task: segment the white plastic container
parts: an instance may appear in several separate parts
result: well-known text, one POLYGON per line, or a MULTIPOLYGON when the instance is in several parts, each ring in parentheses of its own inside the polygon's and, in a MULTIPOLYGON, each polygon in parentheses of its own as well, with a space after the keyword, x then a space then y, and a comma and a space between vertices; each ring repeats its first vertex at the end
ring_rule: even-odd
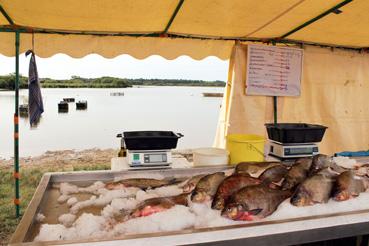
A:
POLYGON ((198 149, 193 149, 193 165, 196 166, 204 166, 223 165, 227 165, 229 161, 229 153, 227 150, 219 148, 196 148, 198 149))

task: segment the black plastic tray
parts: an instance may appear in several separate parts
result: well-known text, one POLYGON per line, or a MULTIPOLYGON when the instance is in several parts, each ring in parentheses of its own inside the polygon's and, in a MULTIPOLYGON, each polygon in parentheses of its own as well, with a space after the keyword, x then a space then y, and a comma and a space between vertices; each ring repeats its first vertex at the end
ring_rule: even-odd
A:
POLYGON ((149 150, 168 149, 172 149, 176 148, 179 137, 183 137, 183 135, 179 133, 175 133, 171 131, 131 131, 129 132, 123 132, 123 134, 118 134, 118 137, 123 137, 126 149, 131 150, 149 150))
POLYGON ((267 131, 269 139, 275 141, 283 143, 316 143, 321 141, 327 128, 326 126, 312 124, 300 123, 281 123, 275 124, 271 123, 269 124, 265 124, 267 131))

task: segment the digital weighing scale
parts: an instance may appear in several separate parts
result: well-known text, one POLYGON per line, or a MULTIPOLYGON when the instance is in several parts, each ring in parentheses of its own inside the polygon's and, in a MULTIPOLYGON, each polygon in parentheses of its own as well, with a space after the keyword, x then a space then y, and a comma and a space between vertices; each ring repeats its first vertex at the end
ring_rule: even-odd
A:
POLYGON ((127 158, 129 166, 134 167, 138 167, 138 166, 142 167, 163 166, 169 166, 172 162, 172 157, 171 150, 127 150, 127 158))
POLYGON ((319 154, 319 149, 317 144, 313 143, 282 143, 270 140, 269 141, 270 146, 269 149, 269 154, 278 158, 285 159, 291 158, 310 157, 319 154))
POLYGON ((265 124, 268 135, 269 141, 269 155, 276 157, 280 159, 291 159, 303 157, 311 157, 315 155, 319 154, 319 149, 317 143, 321 142, 321 141, 327 128, 328 127, 320 125, 303 123, 269 123, 265 124))
POLYGON ((172 156, 171 149, 176 148, 178 139, 184 136, 180 133, 176 133, 169 131, 132 131, 130 132, 124 132, 121 134, 116 135, 121 138, 121 147, 122 157, 125 157, 130 167, 139 168, 139 167, 146 168, 161 168, 170 168, 170 164, 172 163, 172 156))

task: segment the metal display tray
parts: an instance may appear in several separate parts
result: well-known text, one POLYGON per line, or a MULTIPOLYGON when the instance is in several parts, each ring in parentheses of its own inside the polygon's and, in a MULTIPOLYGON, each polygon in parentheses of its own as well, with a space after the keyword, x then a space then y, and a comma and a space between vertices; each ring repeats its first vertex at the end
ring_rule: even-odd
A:
MULTIPOLYGON (((42 245, 60 244, 89 245, 143 245, 150 242, 150 246, 157 245, 181 245, 185 244, 234 245, 285 245, 298 244, 360 235, 369 234, 369 204, 368 209, 353 211, 342 213, 334 213, 323 215, 314 215, 305 217, 267 221, 262 220, 254 223, 209 228, 193 229, 188 229, 177 231, 141 234, 123 236, 119 238, 99 240, 82 240, 60 241, 41 242, 42 245)), ((25 212, 23 217, 11 239, 10 244, 31 245, 37 227, 36 216, 38 212, 42 212, 47 203, 53 185, 62 182, 68 182, 83 185, 88 185, 99 180, 104 182, 125 178, 135 178, 139 176, 146 176, 151 174, 158 175, 165 177, 186 177, 203 173, 210 173, 229 169, 230 167, 209 167, 163 170, 125 171, 114 172, 112 171, 96 171, 80 172, 58 173, 48 173, 43 176, 31 201, 25 212)))

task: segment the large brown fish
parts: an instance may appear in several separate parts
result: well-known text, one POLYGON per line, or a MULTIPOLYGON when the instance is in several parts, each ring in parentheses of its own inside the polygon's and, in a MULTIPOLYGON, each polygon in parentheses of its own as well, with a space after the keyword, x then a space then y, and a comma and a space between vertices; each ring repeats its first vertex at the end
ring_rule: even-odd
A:
POLYGON ((215 194, 220 184, 225 178, 225 174, 222 172, 218 172, 216 173, 210 174, 205 176, 200 179, 195 188, 191 196, 191 200, 194 202, 200 203, 211 200, 215 194))
POLYGON ((342 201, 350 199, 359 196, 360 193, 365 191, 367 187, 367 181, 363 178, 355 176, 353 172, 351 171, 346 171, 342 173, 336 178, 336 180, 333 193, 333 199, 337 201, 342 201))
POLYGON ((273 213, 278 207, 281 203, 291 195, 290 191, 285 191, 272 189, 262 184, 261 185, 249 186, 241 189, 233 194, 226 205, 222 212, 222 216, 229 218, 233 220, 245 220, 250 221, 259 219, 264 218, 269 215, 273 213))
POLYGON ((244 187, 252 185, 260 184, 261 182, 260 180, 252 177, 247 174, 235 174, 230 176, 223 180, 223 181, 219 186, 216 193, 212 203, 212 208, 215 209, 220 210, 224 209, 225 204, 230 196, 235 192, 244 187))
POLYGON ((159 187, 173 184, 177 182, 177 180, 175 179, 168 180, 164 179, 163 180, 144 178, 133 178, 131 179, 126 179, 114 182, 108 183, 107 183, 105 187, 110 190, 117 189, 119 189, 123 187, 137 187, 143 189, 153 188, 157 188, 159 187))
POLYGON ((296 190, 294 194, 291 198, 291 204, 295 206, 307 206, 312 205, 318 203, 327 203, 330 197, 332 190, 334 182, 333 176, 328 174, 321 172, 304 180, 296 190))
POLYGON ((312 164, 312 159, 310 158, 298 158, 295 163, 289 170, 282 184, 282 189, 285 190, 291 190, 303 181, 305 180, 309 173, 309 170, 312 164))
POLYGON ((276 165, 278 166, 274 166, 267 169, 259 176, 259 179, 264 182, 272 182, 277 183, 281 181, 286 175, 288 173, 288 169, 285 167, 281 165, 276 165))
POLYGON ((235 173, 246 173, 254 177, 259 177, 261 173, 263 173, 265 170, 274 166, 280 165, 280 162, 242 162, 238 164, 235 169, 235 173))
POLYGON ((191 178, 184 184, 182 188, 185 193, 190 192, 194 190, 197 184, 200 180, 200 179, 206 175, 207 174, 199 174, 201 175, 197 175, 191 178))
POLYGON ((182 205, 187 206, 188 204, 188 197, 189 193, 184 193, 179 195, 170 197, 163 197, 153 198, 143 201, 140 205, 139 203, 138 207, 131 212, 129 218, 134 218, 146 216, 159 212, 164 211, 176 205, 182 205))

